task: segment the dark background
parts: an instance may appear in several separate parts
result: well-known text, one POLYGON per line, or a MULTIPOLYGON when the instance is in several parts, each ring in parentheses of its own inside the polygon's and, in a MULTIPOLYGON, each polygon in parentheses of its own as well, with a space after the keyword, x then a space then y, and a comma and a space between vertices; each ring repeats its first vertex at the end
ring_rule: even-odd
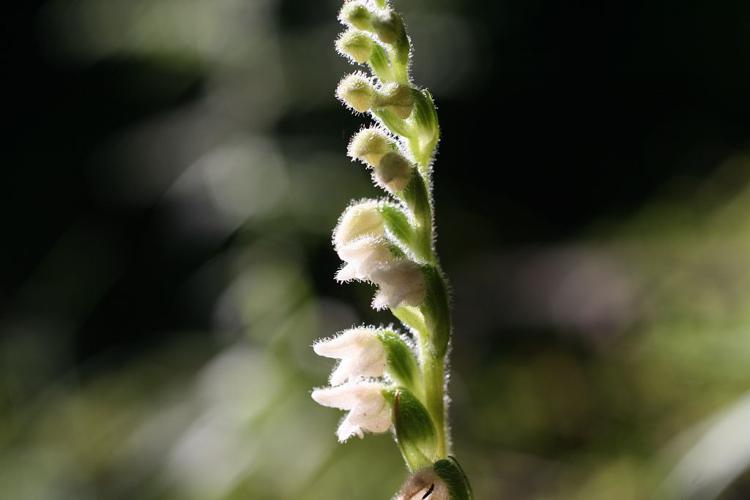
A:
MULTIPOLYGON (((574 238, 602 220, 625 217, 680 178, 699 179, 708 176, 723 159, 746 147, 750 132, 750 38, 745 32, 750 13, 747 2, 693 5, 670 1, 593 4, 527 1, 463 2, 455 9, 480 31, 478 77, 467 92, 438 98, 444 136, 435 196, 447 220, 439 220, 445 248, 453 241, 477 238, 487 245, 544 243, 574 238), (464 214, 491 222, 489 234, 472 235, 464 214)), ((122 249, 126 271, 76 332, 76 363, 103 351, 124 353, 156 340, 154 333, 206 322, 205 312, 183 310, 171 300, 183 278, 218 250, 192 241, 178 255, 166 252, 153 230, 154 211, 114 205, 92 196, 88 178, 98 163, 92 153, 114 133, 134 123, 188 102, 202 92, 202 74, 173 71, 136 58, 116 57, 85 67, 72 67, 50 60, 39 43, 38 2, 14 2, 4 14, 2 51, 6 90, 5 175, 3 205, 5 237, 1 292, 6 305, 66 227, 81 220, 107 230, 102 237, 122 249), (159 86, 180 90, 158 93, 159 86)), ((313 112, 290 110, 277 125, 278 135, 293 134, 322 123, 335 132, 349 122, 331 100, 331 107, 313 112)), ((280 22, 289 29, 318 23, 330 14, 306 2, 284 1, 279 6, 280 22)), ((320 278, 320 287, 334 287, 332 281, 320 278)), ((332 262, 330 256, 317 256, 325 264, 332 262)))

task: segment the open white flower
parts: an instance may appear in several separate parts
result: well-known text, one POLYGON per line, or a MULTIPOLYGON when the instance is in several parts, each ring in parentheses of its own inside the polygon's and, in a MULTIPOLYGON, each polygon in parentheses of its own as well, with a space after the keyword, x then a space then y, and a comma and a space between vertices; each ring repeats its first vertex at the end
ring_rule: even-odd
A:
POLYGON ((336 279, 341 282, 351 281, 355 279, 367 281, 371 281, 371 274, 375 269, 393 261, 395 257, 392 252, 390 243, 384 238, 363 237, 337 249, 339 256, 346 264, 336 273, 336 279))
POLYGON ((369 275, 371 280, 379 286, 379 290, 374 299, 372 305, 374 309, 395 308, 403 304, 411 306, 419 306, 425 298, 425 281, 420 267, 412 261, 399 260, 372 270, 369 275))
POLYGON ((336 435, 341 443, 355 435, 362 438, 365 432, 378 433, 386 432, 390 427, 392 422, 391 410, 383 394, 384 386, 377 382, 362 381, 357 383, 351 382, 339 386, 317 389, 312 392, 312 398, 320 405, 346 410, 349 412, 339 425, 336 435))
POLYGON ((347 330, 332 338, 320 340, 314 344, 313 348, 317 355, 341 360, 338 366, 331 374, 330 383, 336 385, 360 377, 378 377, 383 376, 387 361, 385 349, 374 328, 359 327, 347 330))

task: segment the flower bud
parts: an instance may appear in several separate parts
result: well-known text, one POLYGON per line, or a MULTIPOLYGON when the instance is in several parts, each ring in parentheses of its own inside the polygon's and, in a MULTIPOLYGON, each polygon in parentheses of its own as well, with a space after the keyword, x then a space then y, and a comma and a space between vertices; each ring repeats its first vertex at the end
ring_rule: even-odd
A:
POLYGON ((372 127, 361 130, 352 138, 348 148, 348 153, 350 157, 360 160, 374 167, 379 164, 384 155, 393 151, 396 147, 395 143, 380 129, 372 127))
POLYGON ((412 167, 408 160, 399 153, 395 152, 389 152, 383 156, 378 165, 374 170, 375 181, 389 191, 395 193, 401 192, 408 184, 412 176, 412 167))
POLYGON ((425 468, 410 476, 403 486, 395 500, 449 500, 450 498, 448 487, 445 483, 435 472, 432 468, 425 468))
POLYGON ((425 300, 425 281, 421 268, 413 262, 405 260, 400 260, 387 265, 376 268, 370 274, 370 279, 379 286, 379 290, 372 302, 372 307, 377 310, 388 308, 395 308, 401 305, 418 306, 425 300))
POLYGON ((367 236, 378 238, 383 236, 384 232, 384 220, 380 211, 380 202, 373 200, 369 200, 364 202, 354 204, 349 206, 342 215, 334 231, 333 235, 334 245, 337 250, 358 239, 367 236))
POLYGON ((343 6, 339 14, 339 18, 341 22, 362 30, 370 31, 373 29, 372 20, 373 16, 363 1, 347 1, 343 6))
POLYGON ((374 42, 370 36, 363 32, 355 29, 349 29, 340 36, 336 42, 336 48, 339 53, 348 57, 357 63, 362 64, 368 61, 372 52, 374 42))
POLYGON ((373 30, 382 42, 388 44, 393 44, 397 42, 402 35, 404 30, 403 22, 399 15, 392 11, 389 11, 380 16, 377 16, 370 21, 373 30))
POLYGON ((395 84, 385 87, 382 92, 378 94, 374 104, 378 107, 386 107, 393 111, 399 118, 404 119, 408 118, 411 114, 414 106, 414 101, 411 88, 406 85, 395 84))
POLYGON ((376 97, 376 93, 369 78, 361 72, 357 72, 344 77, 339 84, 336 90, 336 95, 344 104, 358 112, 367 112, 372 106, 376 97))

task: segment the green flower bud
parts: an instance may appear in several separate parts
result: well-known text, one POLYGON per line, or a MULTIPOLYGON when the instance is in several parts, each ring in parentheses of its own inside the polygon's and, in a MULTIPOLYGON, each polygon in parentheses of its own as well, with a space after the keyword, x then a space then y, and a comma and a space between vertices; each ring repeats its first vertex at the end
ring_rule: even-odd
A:
POLYGON ((394 84, 386 87, 378 94, 375 103, 375 107, 385 107, 392 111, 397 116, 402 119, 408 118, 411 114, 414 107, 414 101, 412 89, 406 85, 394 84))
POLYGON ((395 500, 450 500, 448 487, 432 468, 425 468, 410 476, 404 484, 401 489, 395 500))
POLYGON ((343 6, 338 17, 342 23, 355 27, 362 30, 369 31, 373 30, 372 20, 373 16, 363 1, 348 1, 343 6))
POLYGON ((401 192, 409 183, 412 177, 412 166, 410 162, 398 152, 389 152, 383 156, 379 163, 374 170, 374 175, 377 183, 389 191, 395 193, 401 192))
POLYGON ((340 36, 336 43, 336 49, 343 55, 348 57, 357 63, 362 64, 369 60, 373 49, 374 42, 370 36, 363 32, 355 29, 349 29, 340 36))
POLYGON ((389 44, 394 44, 401 38, 404 32, 404 27, 402 19, 394 11, 389 11, 382 16, 378 16, 371 20, 372 28, 382 42, 389 44))
POLYGON ((372 106, 376 97, 376 93, 371 81, 364 73, 358 72, 346 76, 341 81, 336 90, 337 97, 347 106, 358 112, 367 112, 372 106))

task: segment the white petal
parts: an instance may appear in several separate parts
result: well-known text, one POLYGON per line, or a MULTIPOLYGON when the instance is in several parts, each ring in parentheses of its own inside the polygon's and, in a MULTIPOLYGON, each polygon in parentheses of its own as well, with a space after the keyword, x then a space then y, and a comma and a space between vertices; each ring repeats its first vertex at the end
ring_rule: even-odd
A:
POLYGON ((376 268, 392 262, 395 258, 390 249, 390 246, 386 239, 380 238, 364 237, 353 241, 346 245, 339 247, 337 251, 341 259, 349 264, 337 274, 338 281, 347 281, 352 279, 369 280, 371 272, 376 268))
POLYGON ((358 267, 354 264, 346 264, 336 273, 335 277, 336 281, 343 283, 355 280, 359 274, 358 267))
POLYGON ((334 245, 337 249, 363 236, 379 237, 384 234, 384 224, 382 216, 379 209, 380 202, 374 200, 370 200, 365 202, 355 204, 348 207, 342 215, 334 231, 334 245))
POLYGON ((370 278, 379 286, 379 291, 373 302, 373 308, 380 309, 387 307, 394 308, 404 303, 413 306, 419 306, 424 299, 425 289, 424 277, 418 265, 409 261, 399 261, 388 265, 376 267, 370 274, 370 278))
POLYGON ((359 426, 362 430, 374 433, 380 433, 385 432, 391 427, 391 410, 384 399, 380 401, 359 405, 350 411, 348 418, 351 424, 359 426))
POLYGON ((350 414, 347 415, 341 422, 338 427, 336 432, 339 442, 344 442, 348 440, 352 436, 356 435, 360 438, 363 438, 364 436, 363 430, 358 425, 352 424, 350 418, 350 414))
POLYGON ((314 390, 311 395, 314 400, 321 405, 345 410, 350 410, 356 406, 372 400, 384 399, 382 394, 383 384, 376 382, 363 382, 349 383, 334 387, 323 388, 314 390))
POLYGON ((340 359, 349 356, 357 355, 362 349, 368 346, 368 341, 375 336, 375 330, 368 328, 354 328, 346 330, 331 338, 317 341, 313 346, 315 353, 321 356, 340 359))
POLYGON ((341 386, 316 389, 311 394, 312 399, 320 405, 339 409, 348 410, 354 407, 357 403, 357 398, 350 386, 342 385, 341 386))

